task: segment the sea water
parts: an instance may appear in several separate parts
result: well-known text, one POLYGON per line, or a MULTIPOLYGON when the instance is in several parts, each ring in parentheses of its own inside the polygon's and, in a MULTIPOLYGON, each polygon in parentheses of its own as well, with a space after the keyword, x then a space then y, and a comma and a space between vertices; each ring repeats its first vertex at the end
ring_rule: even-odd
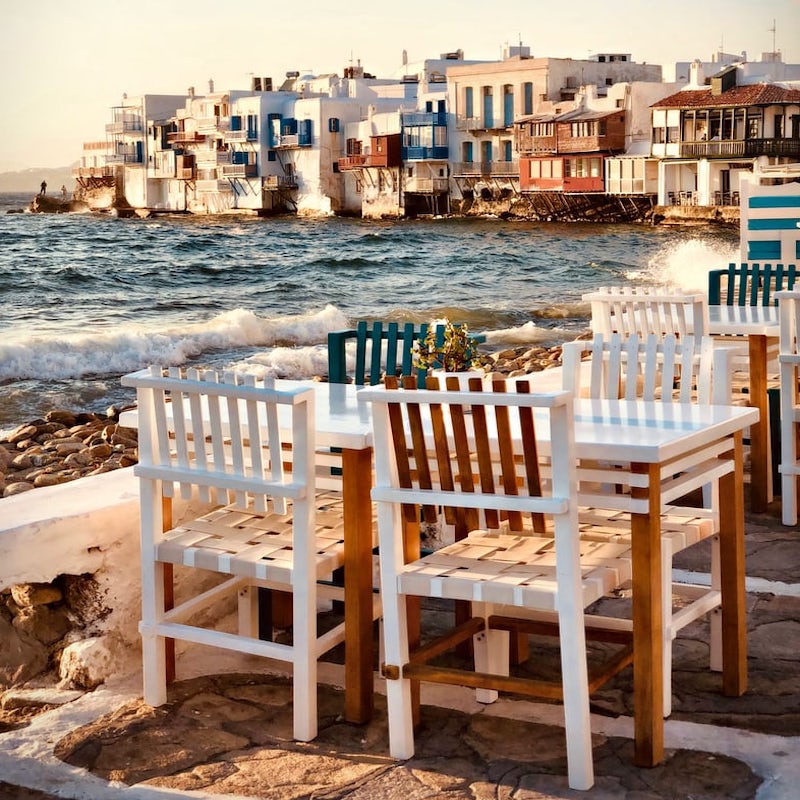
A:
POLYGON ((232 368, 281 377, 308 377, 327 374, 326 334, 362 319, 424 322, 447 316, 485 334, 487 347, 560 343, 589 329, 589 310, 580 295, 604 285, 668 283, 705 291, 708 271, 738 259, 738 229, 707 225, 684 227, 514 222, 495 219, 436 219, 378 222, 339 218, 198 217, 178 215, 125 219, 96 214, 45 215, 9 213, 26 207, 31 197, 0 194, 0 432, 58 407, 98 411, 132 402, 132 392, 120 386, 119 376, 154 363, 232 368))

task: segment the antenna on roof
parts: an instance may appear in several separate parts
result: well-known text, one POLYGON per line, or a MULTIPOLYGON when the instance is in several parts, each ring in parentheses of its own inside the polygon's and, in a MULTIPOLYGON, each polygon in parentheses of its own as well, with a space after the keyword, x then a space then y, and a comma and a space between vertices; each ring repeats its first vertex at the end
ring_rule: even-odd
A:
POLYGON ((776 51, 776 21, 774 18, 772 28, 768 29, 768 32, 772 32, 773 36, 772 37, 772 53, 774 54, 776 51))

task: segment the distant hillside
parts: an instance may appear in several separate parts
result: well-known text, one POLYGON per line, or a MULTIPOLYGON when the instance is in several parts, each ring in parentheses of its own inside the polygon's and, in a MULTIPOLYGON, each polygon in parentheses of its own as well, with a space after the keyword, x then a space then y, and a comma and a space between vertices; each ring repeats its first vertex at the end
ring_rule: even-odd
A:
POLYGON ((75 185, 71 166, 56 168, 32 168, 20 171, 0 173, 0 192, 17 192, 22 193, 29 192, 33 196, 38 193, 42 179, 48 183, 48 194, 55 194, 59 192, 62 185, 66 186, 70 194, 75 185))

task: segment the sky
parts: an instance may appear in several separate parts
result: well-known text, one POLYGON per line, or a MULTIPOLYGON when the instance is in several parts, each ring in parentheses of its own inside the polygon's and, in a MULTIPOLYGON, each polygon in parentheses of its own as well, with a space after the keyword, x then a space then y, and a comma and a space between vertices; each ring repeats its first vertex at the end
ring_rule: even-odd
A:
POLYGON ((287 71, 342 74, 343 67, 359 63, 377 77, 388 77, 400 68, 404 49, 412 62, 461 49, 466 59, 499 60, 505 44, 526 44, 534 56, 584 58, 599 52, 630 53, 634 61, 661 64, 669 75, 676 61, 709 60, 714 52, 747 53, 749 60, 760 60, 762 53, 780 49, 785 63, 800 63, 800 0, 671 0, 660 4, 647 0, 578 0, 557 4, 549 0, 406 0, 402 3, 376 2, 354 6, 311 0, 296 4, 249 0, 221 3, 216 0, 139 0, 134 3, 105 0, 0 0, 0 171, 71 165, 81 158, 83 142, 103 140, 112 109, 126 94, 182 94, 192 85, 201 95, 213 78, 216 90, 249 88, 252 74, 271 77, 278 84, 287 71))

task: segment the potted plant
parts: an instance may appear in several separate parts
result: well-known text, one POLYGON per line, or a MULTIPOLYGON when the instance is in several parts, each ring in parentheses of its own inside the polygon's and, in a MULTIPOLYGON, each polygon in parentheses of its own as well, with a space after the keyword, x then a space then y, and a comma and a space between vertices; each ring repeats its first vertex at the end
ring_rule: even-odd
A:
POLYGON ((478 340, 470 335, 467 324, 455 324, 447 318, 431 323, 425 338, 415 344, 414 367, 427 372, 438 377, 443 389, 446 377, 451 374, 458 374, 462 389, 468 389, 467 380, 471 377, 484 375, 478 355, 478 340))

